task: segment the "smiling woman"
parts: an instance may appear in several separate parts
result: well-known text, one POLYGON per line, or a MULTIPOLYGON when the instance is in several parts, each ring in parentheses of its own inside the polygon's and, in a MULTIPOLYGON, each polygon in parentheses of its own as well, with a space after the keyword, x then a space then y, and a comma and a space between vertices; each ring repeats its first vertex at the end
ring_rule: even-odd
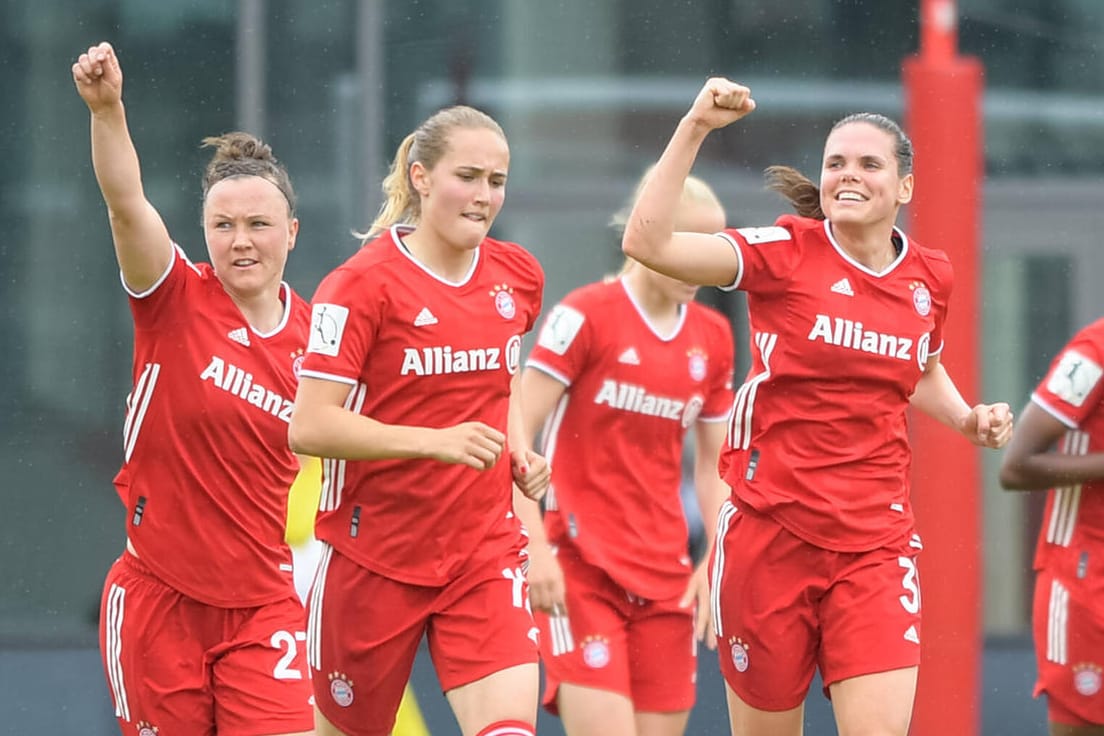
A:
POLYGON ((871 112, 846 116, 833 127, 824 145, 820 187, 787 166, 768 169, 768 186, 789 198, 798 215, 783 215, 770 227, 724 229, 718 236, 674 231, 678 195, 707 134, 742 119, 757 108, 748 87, 716 77, 706 83, 677 128, 628 220, 622 247, 627 254, 674 278, 746 291, 753 351, 749 378, 737 393, 720 468, 733 493, 720 512, 711 571, 711 600, 733 734, 802 734, 804 697, 817 667, 831 696, 840 733, 875 732, 903 736, 908 732, 920 658, 921 602, 916 560, 922 545, 915 529, 907 482, 911 458, 905 413, 911 404, 984 447, 1001 447, 1011 435, 1012 417, 1006 404, 968 406, 941 365, 942 336, 952 277, 946 254, 911 241, 895 224, 900 207, 912 198, 912 147, 899 125, 871 112))

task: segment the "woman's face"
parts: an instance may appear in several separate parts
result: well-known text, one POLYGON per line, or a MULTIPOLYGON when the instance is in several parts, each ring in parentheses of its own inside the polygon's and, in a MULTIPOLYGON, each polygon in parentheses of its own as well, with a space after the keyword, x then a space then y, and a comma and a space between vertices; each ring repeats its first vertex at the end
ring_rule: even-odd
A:
POLYGON ((886 220, 895 221, 899 207, 912 199, 913 175, 899 176, 894 136, 869 123, 857 121, 839 127, 830 134, 825 145, 820 185, 821 207, 827 218, 838 224, 869 224, 880 223, 886 220))
POLYGON ((241 176, 220 180, 209 189, 203 210, 204 229, 210 259, 216 274, 230 294, 245 298, 253 297, 277 286, 282 279, 289 252, 294 248, 299 220, 289 217, 287 200, 278 187, 264 178, 255 176, 241 176))
POLYGON ((505 140, 495 131, 485 128, 457 128, 449 134, 446 152, 430 171, 417 162, 411 166, 411 179, 421 199, 421 216, 419 226, 432 230, 438 239, 454 249, 471 250, 478 246, 486 236, 503 205, 509 161, 509 149, 505 140))

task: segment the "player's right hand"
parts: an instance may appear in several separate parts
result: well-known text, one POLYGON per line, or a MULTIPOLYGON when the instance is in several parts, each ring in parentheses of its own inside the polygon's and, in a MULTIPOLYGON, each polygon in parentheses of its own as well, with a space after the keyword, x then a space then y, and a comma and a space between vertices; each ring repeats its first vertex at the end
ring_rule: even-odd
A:
POLYGON ((530 607, 553 615, 562 615, 566 613, 564 575, 558 561, 547 544, 529 544, 529 562, 526 576, 529 587, 530 607))
POLYGON ((72 66, 73 79, 78 92, 93 113, 117 103, 121 100, 123 78, 121 68, 111 43, 103 42, 89 48, 87 52, 82 54, 72 66))
POLYGON ((755 109, 756 105, 749 88, 721 77, 709 78, 698 94, 686 116, 690 122, 701 125, 711 130, 724 127, 746 116, 755 109))
POLYGON ((437 430, 436 449, 433 454, 434 458, 445 463, 466 465, 480 471, 489 469, 496 464, 505 447, 506 437, 503 433, 481 422, 466 422, 461 424, 437 430))

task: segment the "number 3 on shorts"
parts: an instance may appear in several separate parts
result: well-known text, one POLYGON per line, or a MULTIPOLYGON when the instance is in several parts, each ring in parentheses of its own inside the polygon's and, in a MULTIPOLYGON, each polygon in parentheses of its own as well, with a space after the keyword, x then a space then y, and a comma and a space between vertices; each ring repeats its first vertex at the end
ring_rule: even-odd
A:
POLYGON ((913 558, 905 557, 898 557, 898 565, 906 571, 902 579, 902 586, 905 590, 906 594, 899 596, 899 601, 906 612, 915 615, 920 611, 921 605, 916 566, 913 558))
POLYGON ((274 649, 285 650, 275 667, 273 671, 273 677, 278 680, 303 680, 303 673, 298 669, 292 666, 297 654, 297 642, 306 641, 306 631, 291 632, 284 630, 278 630, 271 636, 270 643, 274 649))

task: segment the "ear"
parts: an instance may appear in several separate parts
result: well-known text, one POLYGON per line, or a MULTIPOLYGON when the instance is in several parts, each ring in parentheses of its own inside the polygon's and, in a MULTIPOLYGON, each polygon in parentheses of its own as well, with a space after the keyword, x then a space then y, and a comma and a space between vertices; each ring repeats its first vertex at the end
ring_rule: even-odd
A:
POLYGON ((911 173, 900 179, 898 187, 898 194, 897 198, 898 204, 904 205, 909 203, 912 199, 914 186, 914 175, 911 173))
POLYGON ((294 250, 296 244, 298 231, 299 231, 299 222, 298 218, 292 218, 289 224, 288 251, 294 250))
POLYGON ((409 173, 411 182, 415 190, 421 198, 428 196, 431 186, 429 172, 421 161, 416 161, 410 165, 409 173))

